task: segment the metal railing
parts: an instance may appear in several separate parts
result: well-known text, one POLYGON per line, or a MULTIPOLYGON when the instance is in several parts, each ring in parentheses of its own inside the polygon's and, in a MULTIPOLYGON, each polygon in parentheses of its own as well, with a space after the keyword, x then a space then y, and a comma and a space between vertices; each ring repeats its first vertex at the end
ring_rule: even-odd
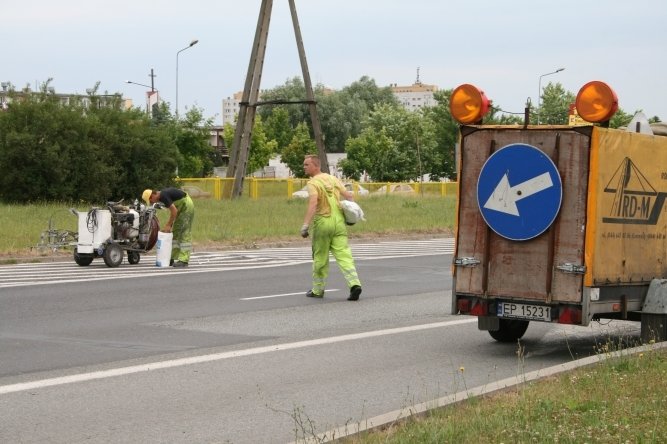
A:
MULTIPOLYGON (((363 198, 369 196, 391 195, 422 196, 438 197, 455 196, 458 190, 458 182, 362 182, 344 181, 347 187, 358 197, 363 198)), ((291 178, 260 178, 250 177, 244 179, 242 196, 254 199, 271 197, 296 198, 303 198, 307 196, 303 191, 309 179, 291 178)), ((192 198, 206 198, 220 200, 229 198, 229 190, 233 189, 234 178, 227 178, 213 177, 211 178, 179 178, 178 180, 182 188, 186 190, 192 198)))

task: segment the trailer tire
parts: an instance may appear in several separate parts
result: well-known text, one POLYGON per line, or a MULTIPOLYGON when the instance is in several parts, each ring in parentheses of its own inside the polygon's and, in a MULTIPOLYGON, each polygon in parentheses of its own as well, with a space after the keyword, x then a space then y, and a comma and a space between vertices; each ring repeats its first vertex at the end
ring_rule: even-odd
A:
POLYGON ((488 330, 491 337, 497 341, 506 343, 510 342, 514 342, 523 337, 529 325, 529 321, 517 320, 499 319, 499 329, 494 331, 488 330))
POLYGON ((105 248, 103 257, 105 264, 109 267, 114 268, 119 266, 122 262, 124 254, 122 248, 118 244, 110 243, 105 248))
POLYGON ((138 252, 134 251, 128 251, 127 254, 128 263, 134 265, 139 263, 140 259, 140 255, 138 252))
POLYGON ((73 254, 73 255, 75 263, 80 266, 87 266, 91 264, 93 260, 93 255, 91 254, 80 254, 78 253, 76 247, 73 254))

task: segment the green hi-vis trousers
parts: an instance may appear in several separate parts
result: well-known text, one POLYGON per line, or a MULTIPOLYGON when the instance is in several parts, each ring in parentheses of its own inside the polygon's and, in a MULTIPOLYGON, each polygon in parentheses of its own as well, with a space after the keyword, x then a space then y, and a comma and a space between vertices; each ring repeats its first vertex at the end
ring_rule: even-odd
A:
POLYGON ((194 205, 191 196, 187 195, 174 203, 178 211, 177 217, 174 223, 172 231, 173 235, 171 258, 173 260, 188 263, 192 250, 192 226, 194 218, 194 205))
POLYGON ((361 284, 359 280, 350 248, 348 244, 347 230, 342 212, 336 205, 334 200, 332 207, 332 213, 329 217, 315 215, 312 234, 313 267, 312 271, 313 281, 312 291, 320 296, 324 292, 329 271, 329 253, 332 253, 349 287, 361 284))

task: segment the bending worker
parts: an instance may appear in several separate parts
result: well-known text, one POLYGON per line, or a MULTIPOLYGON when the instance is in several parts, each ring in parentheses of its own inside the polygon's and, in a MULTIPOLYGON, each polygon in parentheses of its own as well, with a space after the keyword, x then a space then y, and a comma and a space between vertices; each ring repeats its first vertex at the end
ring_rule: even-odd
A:
POLYGON ((309 197, 308 206, 301 230, 301 237, 309 237, 309 228, 312 233, 312 245, 313 261, 312 276, 313 280, 312 289, 305 293, 307 297, 323 298, 329 270, 329 252, 332 253, 345 279, 350 290, 348 301, 354 301, 358 300, 362 290, 348 242, 345 219, 339 203, 341 197, 347 200, 353 200, 353 193, 346 190, 343 184, 335 177, 321 171, 320 160, 316 155, 307 155, 304 160, 303 166, 305 174, 312 178, 306 183, 309 197))
POLYGON ((172 248, 170 264, 175 267, 187 267, 189 262, 192 249, 192 237, 191 232, 194 216, 194 205, 192 200, 188 194, 182 190, 177 188, 166 188, 158 191, 147 189, 142 193, 142 199, 149 205, 160 202, 168 209, 170 213, 168 221, 161 231, 166 232, 173 232, 172 248))

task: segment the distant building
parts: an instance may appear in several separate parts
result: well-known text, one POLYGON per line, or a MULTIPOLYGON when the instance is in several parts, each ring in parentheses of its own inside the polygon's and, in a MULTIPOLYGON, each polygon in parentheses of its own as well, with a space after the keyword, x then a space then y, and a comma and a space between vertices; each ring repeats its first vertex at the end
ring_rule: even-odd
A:
MULTIPOLYGON (((123 98, 121 94, 93 94, 93 90, 86 90, 87 94, 67 93, 68 94, 56 93, 53 87, 46 88, 46 94, 57 98, 62 105, 68 105, 77 103, 86 108, 93 106, 100 108, 105 107, 119 107, 126 110, 132 106, 132 100, 123 98)), ((15 89, 11 82, 0 82, 0 110, 6 110, 11 104, 13 100, 19 100, 23 97, 39 95, 45 93, 42 91, 33 91, 28 84, 22 90, 15 89)))
POLYGON ((234 125, 236 118, 240 111, 240 102, 243 95, 243 91, 240 91, 225 99, 223 99, 222 112, 222 127, 227 123, 234 125))
POLYGON ((229 164, 229 150, 225 143, 223 135, 223 126, 212 126, 210 129, 209 143, 214 150, 216 155, 223 164, 225 166, 229 164))
POLYGON ((438 91, 438 87, 434 85, 423 84, 419 78, 419 70, 418 68, 416 82, 409 86, 399 86, 396 84, 391 84, 390 87, 394 95, 402 106, 409 111, 414 111, 422 108, 435 106, 437 103, 433 96, 434 92, 438 91))

